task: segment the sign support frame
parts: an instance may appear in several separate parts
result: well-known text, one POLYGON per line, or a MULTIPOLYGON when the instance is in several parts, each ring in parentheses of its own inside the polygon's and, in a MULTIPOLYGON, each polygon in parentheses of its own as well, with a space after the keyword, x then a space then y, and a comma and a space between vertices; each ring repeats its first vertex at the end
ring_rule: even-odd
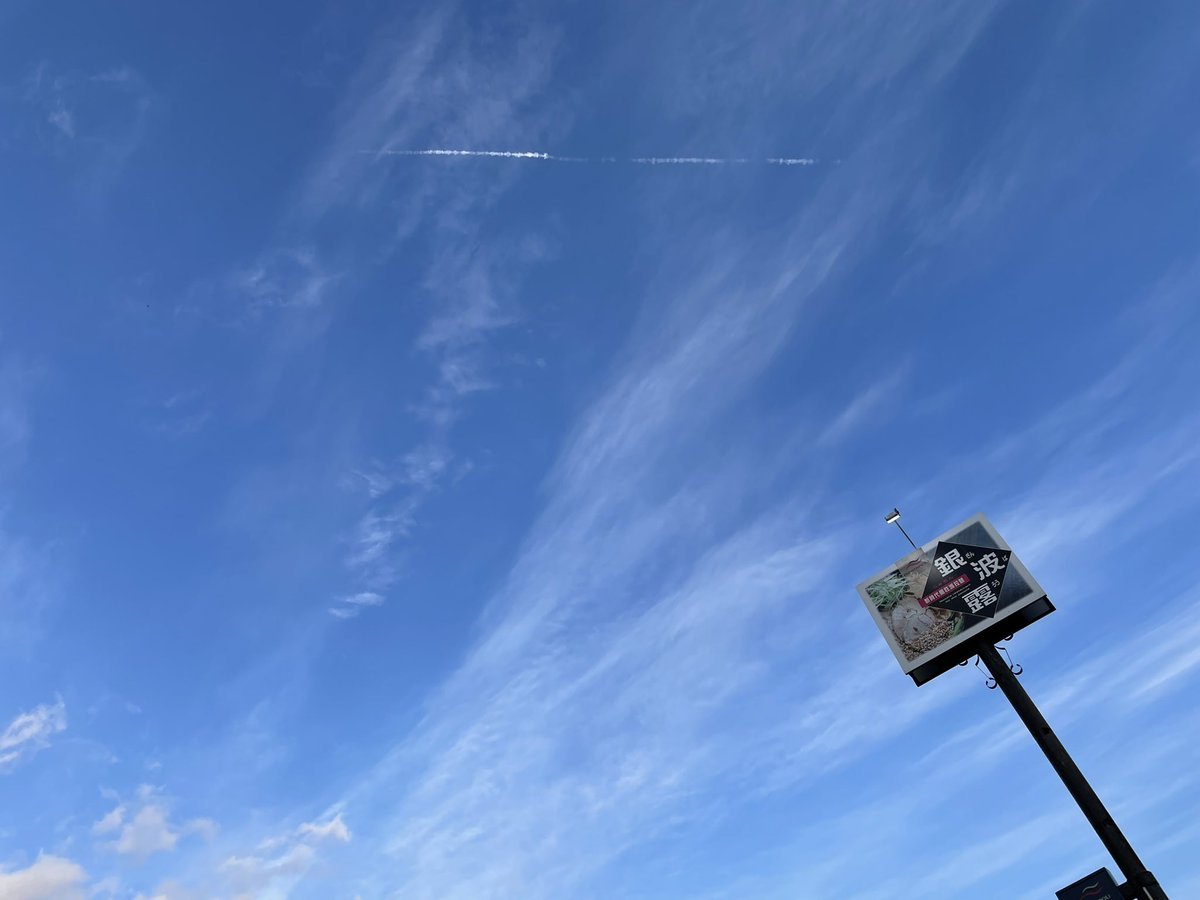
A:
POLYGON ((1127 900, 1170 900, 1154 876, 1142 862, 1092 787, 1047 722, 1034 702, 991 641, 983 639, 975 647, 976 652, 1058 775, 1126 879, 1126 884, 1121 886, 1127 900))

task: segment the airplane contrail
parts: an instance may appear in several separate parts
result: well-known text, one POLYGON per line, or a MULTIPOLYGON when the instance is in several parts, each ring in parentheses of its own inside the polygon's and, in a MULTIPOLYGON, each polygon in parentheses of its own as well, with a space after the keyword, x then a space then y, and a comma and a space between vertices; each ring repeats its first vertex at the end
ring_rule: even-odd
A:
POLYGON ((792 166, 811 166, 817 164, 817 159, 810 158, 773 157, 769 158, 715 157, 590 157, 566 156, 537 151, 481 150, 432 148, 428 149, 385 149, 377 151, 360 151, 365 155, 381 156, 499 158, 564 163, 593 164, 685 165, 732 166, 759 165, 792 166))

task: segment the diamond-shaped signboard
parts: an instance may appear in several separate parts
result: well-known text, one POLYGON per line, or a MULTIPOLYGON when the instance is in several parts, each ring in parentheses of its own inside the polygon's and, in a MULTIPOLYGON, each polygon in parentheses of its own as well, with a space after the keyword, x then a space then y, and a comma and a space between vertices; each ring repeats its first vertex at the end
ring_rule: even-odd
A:
POLYGON ((939 541, 935 549, 929 574, 919 603, 922 608, 933 607, 981 618, 995 617, 1002 585, 1012 551, 939 541))

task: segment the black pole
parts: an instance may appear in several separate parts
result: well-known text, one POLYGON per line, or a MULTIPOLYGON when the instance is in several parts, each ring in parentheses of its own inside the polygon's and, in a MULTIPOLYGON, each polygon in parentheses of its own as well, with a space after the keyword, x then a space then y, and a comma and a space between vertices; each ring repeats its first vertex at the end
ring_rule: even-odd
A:
POLYGON ((905 537, 912 546, 913 550, 921 550, 912 539, 913 538, 908 538, 908 534, 900 522, 896 522, 896 528, 900 528, 900 534, 904 535, 905 537))
POLYGON ((1154 877, 1146 868, 1105 807, 1010 668, 1002 659, 994 645, 985 641, 976 648, 979 656, 1059 776, 1125 877, 1132 892, 1129 896, 1138 900, 1168 900, 1167 896, 1154 877))

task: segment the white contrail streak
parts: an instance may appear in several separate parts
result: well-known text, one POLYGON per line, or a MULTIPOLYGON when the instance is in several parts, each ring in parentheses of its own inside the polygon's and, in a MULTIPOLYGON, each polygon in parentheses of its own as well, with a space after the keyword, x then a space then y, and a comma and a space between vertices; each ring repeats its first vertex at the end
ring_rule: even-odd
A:
MULTIPOLYGON (((546 160, 553 160, 558 159, 549 154, 540 152, 524 151, 500 151, 445 149, 399 150, 388 149, 375 152, 373 155, 386 156, 434 156, 457 157, 483 157, 546 160)), ((371 150, 362 152, 372 154, 371 150)))
POLYGON ((684 157, 587 157, 563 156, 537 151, 478 150, 435 148, 431 149, 387 149, 376 151, 362 151, 363 154, 377 156, 498 158, 566 163, 665 165, 743 166, 747 165, 812 166, 818 161, 812 158, 766 158, 760 159, 742 158, 684 157))

